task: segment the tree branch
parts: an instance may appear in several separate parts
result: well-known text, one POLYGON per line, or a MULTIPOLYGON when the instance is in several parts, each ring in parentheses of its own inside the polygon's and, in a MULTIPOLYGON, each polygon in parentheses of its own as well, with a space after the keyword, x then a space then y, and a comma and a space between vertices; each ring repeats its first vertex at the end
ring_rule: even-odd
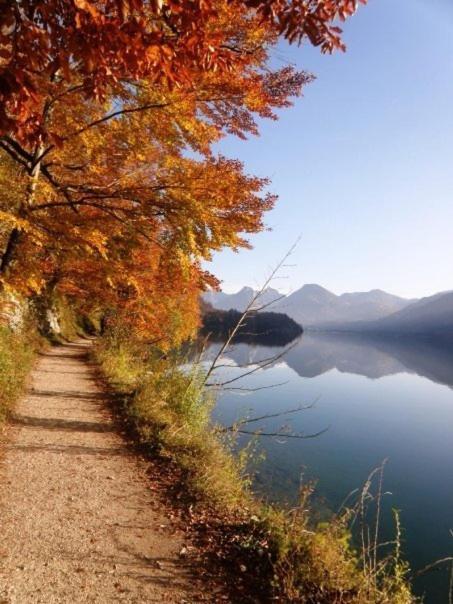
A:
POLYGON ((156 104, 158 103, 151 103, 147 104, 137 107, 129 108, 118 110, 94 121, 90 123, 76 131, 70 134, 63 138, 63 140, 67 140, 76 136, 86 131, 103 123, 121 115, 134 113, 144 111, 151 109, 159 109, 164 108, 174 103, 171 102, 156 104))

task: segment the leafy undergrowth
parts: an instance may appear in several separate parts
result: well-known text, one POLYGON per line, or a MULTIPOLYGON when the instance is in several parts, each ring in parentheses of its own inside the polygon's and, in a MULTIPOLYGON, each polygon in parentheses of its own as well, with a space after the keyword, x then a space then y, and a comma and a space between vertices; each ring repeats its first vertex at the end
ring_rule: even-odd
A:
POLYGON ((85 312, 80 312, 74 301, 64 296, 46 291, 38 296, 34 297, 31 304, 32 314, 35 323, 42 337, 49 342, 56 345, 90 335, 96 334, 99 330, 99 320, 95 313, 91 316, 85 312))
POLYGON ((38 348, 41 342, 35 330, 30 326, 25 326, 19 331, 14 331, 7 327, 0 325, 0 423, 2 423, 15 402, 22 394, 38 348))
POLYGON ((367 484, 356 506, 345 510, 330 521, 315 525, 310 509, 311 488, 307 485, 301 493, 300 504, 296 509, 284 510, 254 500, 250 490, 250 481, 244 469, 247 452, 238 456, 232 454, 230 444, 210 421, 214 400, 204 386, 203 368, 195 365, 189 372, 180 370, 180 360, 170 354, 164 355, 137 342, 128 341, 127 335, 117 332, 103 337, 96 347, 96 359, 113 389, 120 395, 121 411, 137 441, 170 467, 175 468, 179 485, 179 499, 183 493, 186 516, 197 529, 206 554, 216 560, 226 574, 231 602, 269 602, 273 601, 312 604, 413 604, 417 601, 411 593, 407 578, 409 568, 400 558, 399 524, 395 541, 386 557, 378 557, 376 552, 380 546, 376 538, 367 542, 367 535, 373 532, 373 527, 364 527, 361 547, 353 547, 350 529, 351 519, 366 516, 365 501, 376 500, 371 494, 371 479, 367 484))

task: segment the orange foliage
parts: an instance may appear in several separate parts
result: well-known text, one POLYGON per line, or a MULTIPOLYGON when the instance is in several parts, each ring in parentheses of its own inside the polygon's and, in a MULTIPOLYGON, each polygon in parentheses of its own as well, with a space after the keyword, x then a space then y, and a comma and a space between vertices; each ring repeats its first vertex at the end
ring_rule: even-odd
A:
POLYGON ((177 343, 190 335, 197 326, 199 294, 205 287, 216 287, 217 280, 202 269, 202 263, 225 246, 235 250, 248 245, 247 234, 263 230, 263 213, 272 207, 276 198, 265 192, 267 180, 247 175, 240 162, 213 154, 213 145, 228 133, 241 137, 257 133, 256 116, 275 119, 275 109, 286 107, 312 77, 288 67, 272 71, 268 64, 268 51, 280 33, 294 40, 295 32, 328 50, 340 44, 337 31, 329 25, 333 19, 351 14, 356 3, 344 0, 316 2, 178 0, 162 2, 135 0, 41 0, 22 0, 20 11, 15 2, 6 2, 0 12, 0 128, 3 132, 0 142, 0 238, 3 250, 0 262, 0 283, 31 296, 51 287, 73 298, 85 309, 115 310, 131 328, 166 345, 177 343))
POLYGON ((358 0, 40 0, 0 0, 0 134, 12 132, 21 139, 45 135, 46 129, 42 119, 42 105, 48 93, 49 82, 63 81, 82 89, 87 98, 103 99, 122 80, 142 80, 191 90, 197 85, 200 72, 230 71, 240 73, 248 65, 260 40, 244 42, 244 23, 250 29, 266 31, 269 40, 281 34, 291 41, 300 41, 305 37, 326 52, 343 47, 340 36, 341 30, 334 24, 337 19, 344 19, 356 10, 358 0), (243 26, 237 28, 239 18, 243 26))

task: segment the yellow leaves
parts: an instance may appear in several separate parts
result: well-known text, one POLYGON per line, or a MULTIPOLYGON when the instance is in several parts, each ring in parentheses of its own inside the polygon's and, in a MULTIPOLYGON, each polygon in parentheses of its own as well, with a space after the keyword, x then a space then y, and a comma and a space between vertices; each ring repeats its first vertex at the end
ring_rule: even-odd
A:
POLYGON ((27 280, 27 285, 28 289, 37 294, 42 290, 46 282, 46 281, 42 276, 34 275, 30 276, 27 280))
MULTIPOLYGON (((99 22, 101 17, 101 13, 97 10, 93 3, 92 3, 87 0, 74 0, 74 4, 78 9, 87 13, 97 22, 99 22)), ((81 26, 81 22, 80 17, 78 13, 76 13, 76 18, 79 17, 77 22, 79 27, 81 26)))
POLYGON ((108 239, 107 235, 96 229, 83 235, 83 237, 87 243, 86 249, 90 254, 96 251, 106 260, 108 259, 107 250, 107 245, 108 239))
POLYGON ((259 111, 263 105, 263 99, 258 88, 251 88, 245 96, 245 102, 250 110, 255 111, 259 111))
MULTIPOLYGON (((260 111, 277 98, 265 94, 252 69, 248 72, 201 72, 191 88, 168 88, 149 80, 117 80, 102 102, 84 94, 82 79, 76 81, 82 88, 75 91, 64 82, 55 82, 51 87, 52 108, 47 117, 46 129, 54 136, 27 220, 18 218, 17 211, 28 185, 27 175, 17 181, 11 200, 0 193, 0 221, 9 228, 20 228, 24 235, 11 279, 23 285, 24 291, 36 291, 47 281, 56 280, 61 291, 86 305, 120 310, 124 321, 168 346, 191 335, 197 324, 199 293, 214 278, 201 269, 200 261, 211 257, 213 251, 228 247, 236 249, 247 244, 242 235, 262 229, 262 214, 271 206, 262 191, 267 182, 246 175, 240 162, 214 157, 213 146, 227 132, 241 135, 255 130, 252 111, 260 111)), ((92 0, 71 0, 76 2, 79 28, 96 17, 103 5, 92 0)), ((157 39, 147 44, 146 56, 138 57, 145 63, 173 60, 157 39)), ((84 54, 85 68, 94 69, 96 61, 95 49, 89 47, 84 54)), ((228 4, 221 9, 225 27, 234 27, 227 20, 228 4)), ((0 163, 0 185, 11 181, 8 170, 3 176, 0 163)), ((205 40, 210 53, 215 55, 215 41, 205 40)), ((248 32, 245 38, 258 40, 264 35, 261 30, 254 36, 248 32)), ((265 53, 251 59, 258 65, 265 53)), ((133 57, 136 48, 132 47, 128 50, 133 57)), ((281 77, 273 87, 280 88, 281 77)))
POLYGON ((0 280, 1 288, 6 292, 15 295, 19 292, 21 292, 28 296, 34 294, 40 294, 46 283, 46 279, 41 275, 33 272, 18 280, 9 280, 4 276, 0 276, 0 280))
POLYGON ((10 212, 0 211, 0 223, 2 227, 7 226, 10 230, 15 229, 28 234, 35 244, 40 247, 44 245, 45 239, 45 235, 30 220, 22 218, 10 212))
POLYGON ((12 228, 16 227, 25 230, 29 227, 28 221, 21 219, 17 216, 11 213, 3 211, 0 211, 0 222, 4 224, 4 223, 8 224, 12 228))
POLYGON ((147 58, 151 63, 152 64, 157 64, 161 58, 161 50, 159 46, 155 45, 151 45, 147 48, 146 52, 146 56, 147 58))

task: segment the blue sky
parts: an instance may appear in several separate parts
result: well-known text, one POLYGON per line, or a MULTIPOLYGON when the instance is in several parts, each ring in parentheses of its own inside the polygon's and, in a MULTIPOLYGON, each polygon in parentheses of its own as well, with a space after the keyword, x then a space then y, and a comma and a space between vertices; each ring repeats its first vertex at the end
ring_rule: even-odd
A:
POLYGON ((301 48, 282 45, 272 53, 275 64, 293 63, 315 74, 318 79, 305 89, 305 96, 290 109, 282 112, 278 122, 262 122, 260 137, 243 142, 233 138, 223 141, 221 153, 242 159, 248 172, 272 178, 271 190, 280 196, 276 208, 267 214, 266 223, 273 231, 251 236, 253 251, 222 252, 206 267, 220 278, 226 291, 234 291, 245 285, 258 286, 300 233, 302 238, 291 260, 293 267, 284 271, 286 278, 275 281, 274 286, 290 292, 306 283, 318 283, 337 293, 379 288, 408 297, 428 295, 434 292, 453 288, 453 0, 369 0, 369 5, 361 9, 344 27, 348 52, 325 57, 307 45, 301 48))

